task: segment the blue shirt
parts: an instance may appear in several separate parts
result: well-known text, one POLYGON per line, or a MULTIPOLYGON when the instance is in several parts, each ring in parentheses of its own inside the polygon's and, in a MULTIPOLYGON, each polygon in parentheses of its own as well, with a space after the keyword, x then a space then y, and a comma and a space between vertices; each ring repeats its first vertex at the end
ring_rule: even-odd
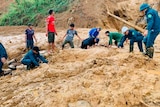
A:
POLYGON ((34 30, 30 29, 26 29, 25 33, 27 37, 27 40, 33 40, 34 32, 34 30))
POLYGON ((33 53, 33 50, 29 50, 31 51, 27 51, 29 52, 26 54, 22 60, 29 59, 33 62, 35 66, 39 66, 38 60, 37 59, 43 60, 41 61, 44 63, 48 63, 48 61, 42 56, 38 53, 38 54, 33 53))
POLYGON ((66 35, 67 33, 66 38, 65 40, 70 41, 72 41, 74 37, 74 35, 78 35, 76 30, 74 30, 68 29, 66 35))
POLYGON ((92 28, 89 32, 89 37, 95 38, 99 35, 99 31, 97 31, 97 28, 92 28))
POLYGON ((1 58, 5 57, 7 60, 8 56, 6 50, 2 44, 0 42, 0 60, 1 62, 1 58))
POLYGON ((152 30, 156 31, 160 31, 160 19, 157 11, 151 8, 148 8, 146 12, 145 13, 145 14, 147 18, 147 30, 151 31, 152 30))

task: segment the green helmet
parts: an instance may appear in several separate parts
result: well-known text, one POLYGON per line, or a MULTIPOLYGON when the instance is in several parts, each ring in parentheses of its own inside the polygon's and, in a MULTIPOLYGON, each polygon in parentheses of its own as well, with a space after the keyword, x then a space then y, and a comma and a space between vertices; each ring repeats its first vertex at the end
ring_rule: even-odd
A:
POLYGON ((141 4, 140 9, 139 7, 140 11, 142 11, 147 8, 151 6, 150 5, 146 3, 142 3, 144 4, 141 4))

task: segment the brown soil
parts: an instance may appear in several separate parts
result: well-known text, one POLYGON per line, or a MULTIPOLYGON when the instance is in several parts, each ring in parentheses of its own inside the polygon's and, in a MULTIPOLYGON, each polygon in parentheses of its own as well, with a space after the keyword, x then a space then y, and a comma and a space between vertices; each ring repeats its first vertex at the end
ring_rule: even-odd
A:
MULTIPOLYGON (((75 48, 71 50, 68 44, 65 49, 61 50, 62 41, 60 40, 66 31, 68 24, 72 22, 76 23, 77 28, 76 29, 81 37, 83 39, 87 38, 88 34, 89 28, 95 26, 103 26, 112 31, 119 30, 123 24, 106 15, 106 7, 107 5, 111 12, 117 14, 124 19, 134 23, 139 16, 138 8, 141 3, 146 0, 138 1, 139 0, 95 0, 91 2, 91 0, 75 0, 75 3, 69 11, 56 15, 58 35, 56 38, 56 45, 59 50, 52 55, 44 54, 49 61, 49 64, 41 64, 41 66, 33 70, 27 71, 23 68, 15 70, 12 76, 0 77, 0 106, 9 107, 48 107, 160 107, 160 95, 159 91, 160 87, 160 70, 159 72, 160 64, 160 37, 157 38, 155 44, 155 52, 154 59, 151 60, 141 54, 138 49, 135 43, 134 53, 128 53, 128 44, 125 44, 124 49, 108 48, 102 46, 98 46, 87 50, 83 50, 79 48, 81 41, 76 37, 74 38, 75 48), (90 27, 88 28, 78 28, 79 27, 90 27)), ((24 33, 26 26, 13 26, 15 27, 6 26, 4 27, 0 27, 0 40, 6 48, 10 59, 17 58, 19 62, 24 53, 23 50, 25 48, 24 33)), ((45 35, 45 27, 41 28, 35 28, 36 36, 38 40, 36 44, 42 50, 47 50, 47 39, 45 35)), ((103 29, 100 33, 100 44, 105 45, 109 39, 103 34, 107 29, 103 29)), ((157 3, 158 1, 147 0, 149 3, 157 3)))
POLYGON ((15 1, 13 0, 1 0, 0 11, 0 15, 6 12, 7 12, 9 5, 15 1))

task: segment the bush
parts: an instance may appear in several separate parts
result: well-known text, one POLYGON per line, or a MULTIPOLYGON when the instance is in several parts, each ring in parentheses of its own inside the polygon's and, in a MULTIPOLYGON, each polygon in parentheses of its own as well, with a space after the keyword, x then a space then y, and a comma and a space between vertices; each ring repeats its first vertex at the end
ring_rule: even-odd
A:
POLYGON ((56 13, 60 13, 66 11, 68 9, 69 5, 73 0, 15 0, 15 3, 11 4, 9 8, 8 12, 0 17, 0 24, 1 26, 8 25, 26 25, 28 23, 32 23, 36 25, 37 25, 37 19, 39 18, 46 17, 44 16, 48 15, 48 11, 49 9, 53 9, 56 13))

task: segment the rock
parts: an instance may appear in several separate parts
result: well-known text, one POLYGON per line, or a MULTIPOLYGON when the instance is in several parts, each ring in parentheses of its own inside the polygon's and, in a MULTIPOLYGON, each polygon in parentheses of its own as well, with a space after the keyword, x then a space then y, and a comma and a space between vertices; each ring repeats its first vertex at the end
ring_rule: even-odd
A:
POLYGON ((81 101, 78 101, 74 103, 70 103, 69 102, 68 107, 91 107, 91 106, 88 102, 84 100, 79 100, 81 101))

